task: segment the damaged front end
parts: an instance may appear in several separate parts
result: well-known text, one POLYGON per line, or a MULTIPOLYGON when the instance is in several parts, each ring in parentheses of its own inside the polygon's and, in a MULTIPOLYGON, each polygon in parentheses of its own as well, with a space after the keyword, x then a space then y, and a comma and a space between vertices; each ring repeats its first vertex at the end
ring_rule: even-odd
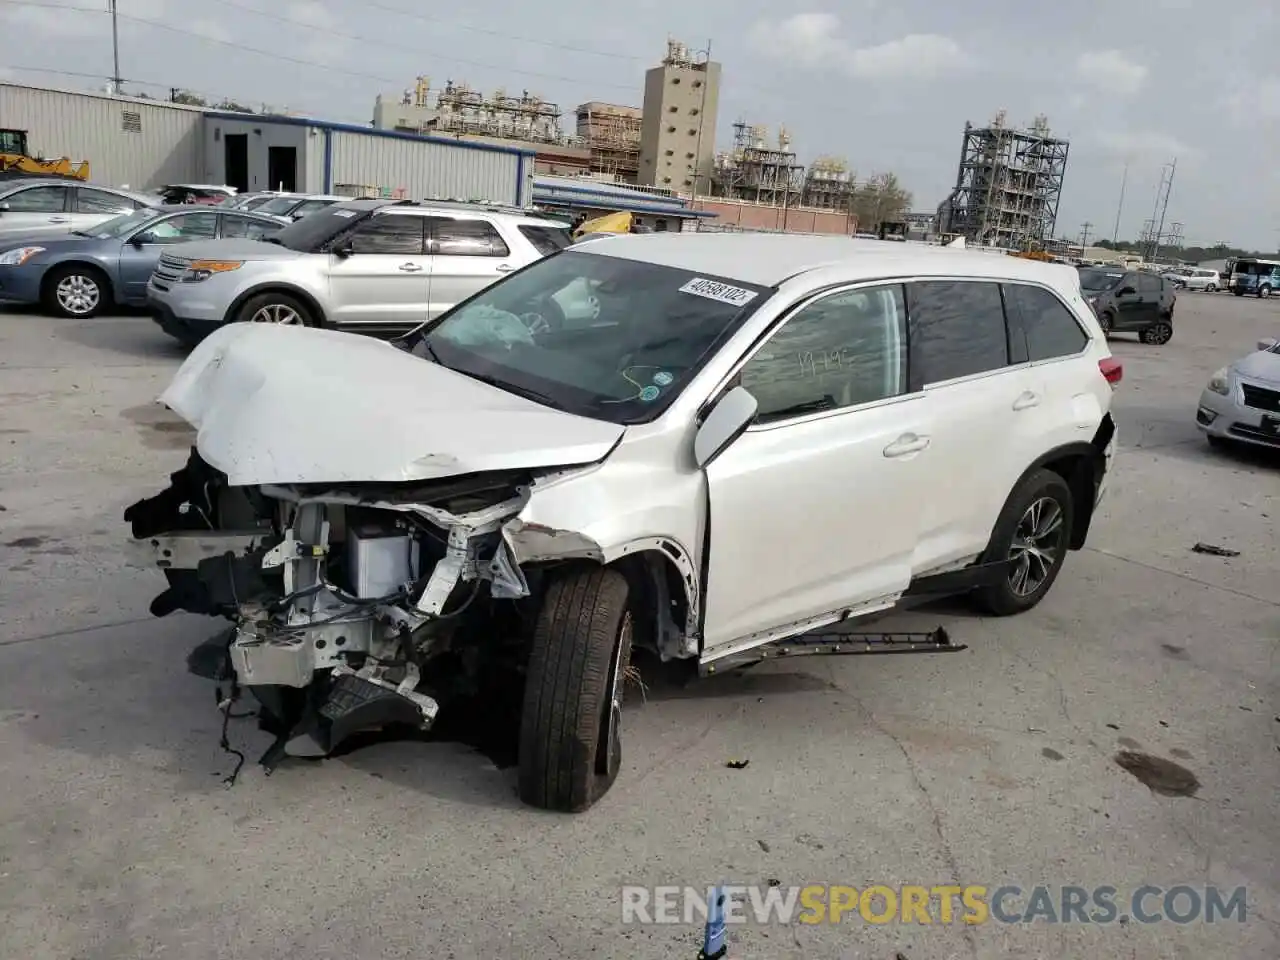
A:
POLYGON ((150 605, 156 617, 179 610, 227 618, 233 627, 219 642, 219 675, 254 693, 277 739, 260 761, 270 770, 284 757, 325 757, 356 731, 392 726, 430 729, 445 699, 474 688, 480 668, 493 669, 521 657, 521 633, 537 590, 528 581, 541 575, 541 564, 579 557, 599 559, 599 549, 584 537, 528 527, 518 519, 537 477, 529 471, 507 471, 419 482, 232 486, 193 449, 186 467, 172 475, 169 489, 133 505, 124 512, 143 560, 162 569, 169 585, 150 605))

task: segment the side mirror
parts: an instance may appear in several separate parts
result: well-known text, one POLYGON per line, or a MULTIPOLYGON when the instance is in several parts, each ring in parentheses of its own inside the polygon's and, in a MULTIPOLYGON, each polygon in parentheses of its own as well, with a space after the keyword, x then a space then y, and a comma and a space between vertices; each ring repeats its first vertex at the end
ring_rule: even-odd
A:
POLYGON ((1118 296, 1132 295, 1136 294, 1135 288, 1131 286, 1124 286, 1117 291, 1118 296))
POLYGON ((710 412, 698 429, 694 442, 694 457, 699 468, 704 468, 740 436, 754 420, 758 409, 758 403, 755 397, 743 387, 738 386, 726 393, 710 412))
POLYGON ((8 212, 11 208, 9 202, 0 202, 0 213, 8 212))
POLYGON ((350 241, 346 241, 333 248, 332 253, 340 259, 347 259, 355 254, 354 248, 350 241))
POLYGON ((1257 347, 1259 351, 1269 351, 1275 348, 1280 342, 1273 338, 1262 338, 1257 343, 1257 347))
POLYGON ((151 232, 145 231, 132 236, 129 241, 130 245, 136 248, 140 248, 147 244, 155 242, 155 237, 151 232))

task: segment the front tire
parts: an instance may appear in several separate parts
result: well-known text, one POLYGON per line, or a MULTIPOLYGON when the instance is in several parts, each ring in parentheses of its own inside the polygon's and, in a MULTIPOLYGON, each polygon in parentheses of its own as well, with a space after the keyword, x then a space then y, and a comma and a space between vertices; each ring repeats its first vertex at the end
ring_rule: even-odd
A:
POLYGON ((527 671, 519 743, 519 794, 522 801, 537 808, 565 812, 581 812, 595 804, 612 786, 621 764, 620 724, 623 680, 630 661, 632 630, 628 582, 617 570, 600 567, 578 570, 553 580, 547 588, 535 627, 527 671))
POLYGON ((1264 286, 1259 289, 1258 296, 1261 298, 1268 298, 1271 296, 1272 290, 1270 286, 1264 286))
POLYGON ((974 591, 973 600, 982 611, 997 616, 1007 616, 1024 612, 1036 606, 1047 594, 1060 572, 1068 547, 1074 516, 1074 500, 1069 486, 1060 475, 1045 469, 1037 469, 1027 476, 1012 493, 996 525, 987 555, 992 561, 1007 560, 1010 564, 1010 574, 998 583, 974 591))
POLYGON ((318 325, 310 310, 297 298, 284 293, 269 292, 251 297, 244 302, 236 313, 236 322, 266 323, 287 326, 314 326, 318 325))
POLYGON ((1205 287, 1206 292, 1211 293, 1217 293, 1218 288, 1215 284, 1211 283, 1205 287))
POLYGON ((99 314, 111 296, 109 282, 102 272, 91 267, 73 264, 53 269, 47 276, 44 283, 44 300, 46 308, 56 316, 75 319, 91 318, 99 314))
POLYGON ((1098 322, 1105 337, 1109 337, 1112 333, 1114 322, 1114 315, 1109 311, 1105 311, 1098 315, 1098 322))

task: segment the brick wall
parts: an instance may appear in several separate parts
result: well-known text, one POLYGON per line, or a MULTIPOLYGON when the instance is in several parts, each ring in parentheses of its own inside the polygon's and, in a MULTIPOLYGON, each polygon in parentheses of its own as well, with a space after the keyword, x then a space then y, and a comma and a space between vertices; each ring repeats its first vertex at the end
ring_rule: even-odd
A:
POLYGON ((783 207, 720 199, 697 199, 692 209, 717 213, 717 219, 709 222, 715 226, 739 227, 745 230, 758 230, 830 234, 851 235, 857 230, 857 217, 851 214, 801 207, 783 207))

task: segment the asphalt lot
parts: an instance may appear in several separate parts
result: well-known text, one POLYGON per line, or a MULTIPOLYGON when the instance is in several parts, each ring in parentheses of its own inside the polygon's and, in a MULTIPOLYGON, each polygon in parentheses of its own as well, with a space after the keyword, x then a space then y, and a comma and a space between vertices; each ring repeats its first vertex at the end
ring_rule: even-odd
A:
POLYGON ((1068 885, 1249 887, 1245 924, 867 925, 736 928, 732 956, 746 958, 1118 958, 1183 960, 1280 957, 1280 825, 1280 682, 1278 678, 1280 466, 1276 458, 1213 454, 1192 426, 1195 401, 1210 372, 1280 329, 1280 303, 1189 293, 1179 298, 1175 339, 1162 349, 1121 337, 1112 345, 1127 373, 1115 400, 1122 444, 1115 478, 1088 550, 1072 555, 1051 596, 1031 615, 992 622, 947 605, 895 618, 902 625, 945 626, 969 651, 926 657, 823 658, 777 663, 679 690, 656 690, 626 712, 624 773, 602 804, 581 817, 550 816, 518 805, 512 774, 459 744, 381 743, 327 762, 287 764, 268 779, 252 762, 269 742, 248 719, 232 722, 231 738, 251 759, 233 789, 220 786, 233 761, 218 749, 219 718, 210 685, 185 673, 184 655, 215 626, 200 617, 149 619, 146 608, 162 578, 124 565, 122 507, 163 487, 184 459, 190 435, 152 403, 183 356, 144 316, 74 322, 0 311, 0 955, 24 960, 291 957, 695 958, 701 931, 684 926, 621 927, 620 884, 766 883, 1068 885), (1157 795, 1112 760, 1125 747, 1179 762, 1203 784, 1190 798, 1157 795), (1233 560, 1192 553, 1197 540, 1241 551, 1233 560))

